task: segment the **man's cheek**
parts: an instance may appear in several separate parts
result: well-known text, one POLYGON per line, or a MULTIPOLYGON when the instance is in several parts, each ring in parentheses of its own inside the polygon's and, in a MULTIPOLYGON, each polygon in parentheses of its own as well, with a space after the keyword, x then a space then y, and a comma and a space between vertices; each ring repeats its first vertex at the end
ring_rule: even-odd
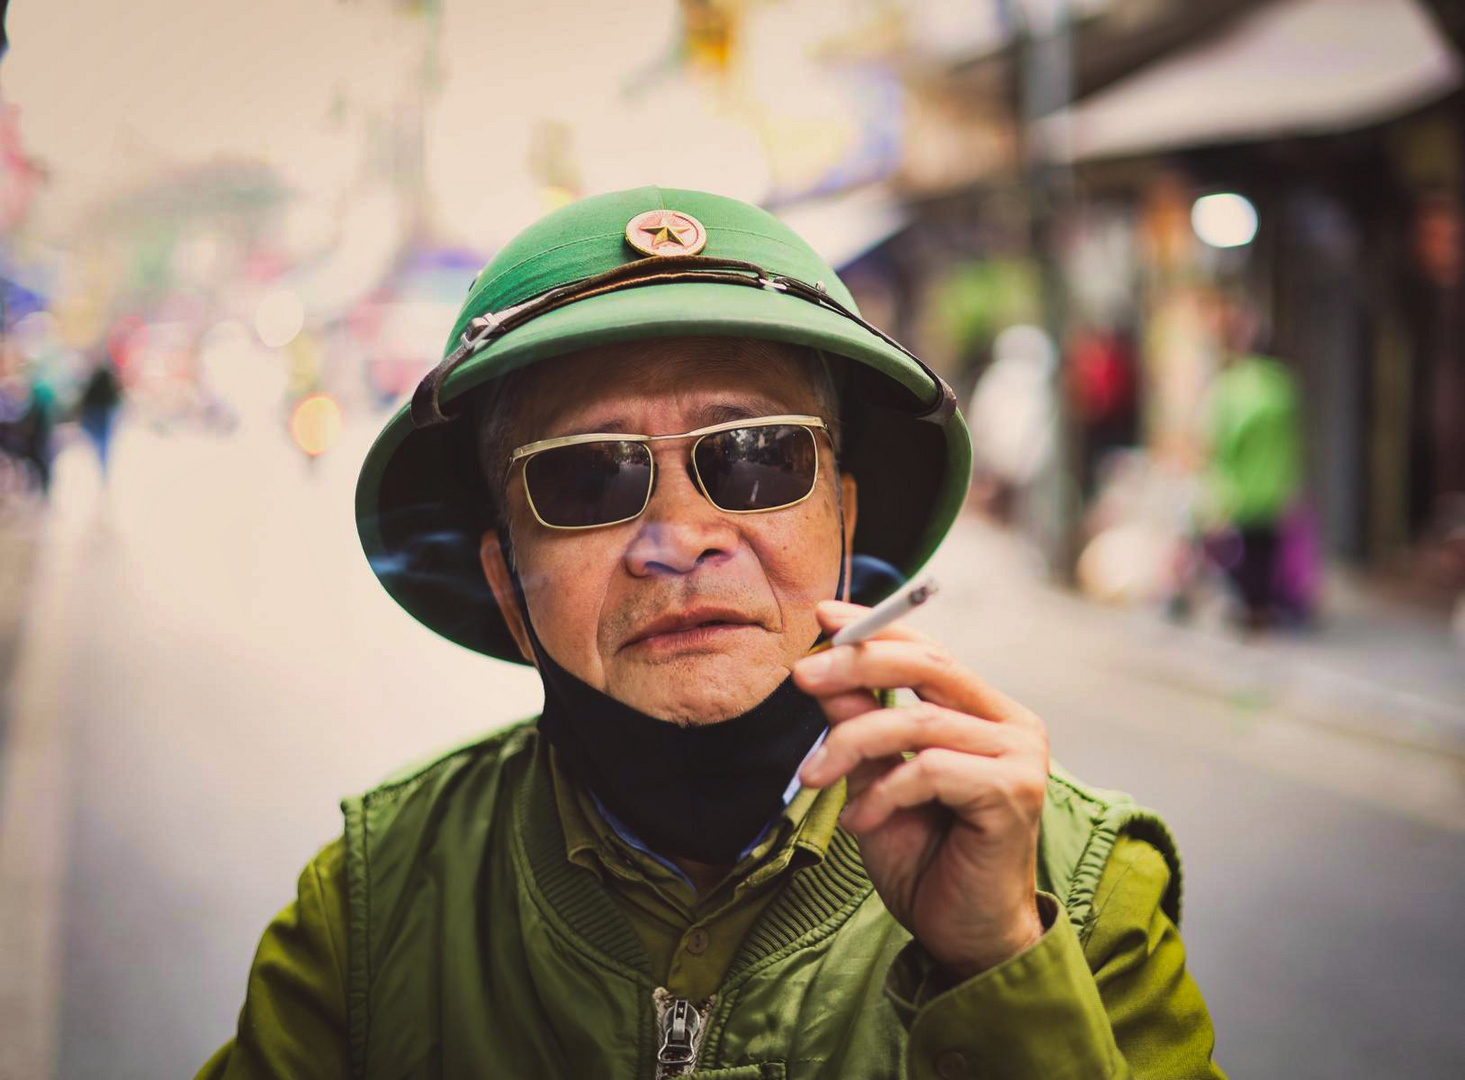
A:
POLYGON ((523 560, 521 577, 533 610, 554 625, 537 628, 543 637, 549 634, 561 639, 594 635, 596 597, 603 594, 607 574, 588 553, 577 554, 565 548, 547 545, 523 560))
POLYGON ((812 600, 823 599, 832 594, 833 582, 837 576, 842 552, 842 543, 836 521, 822 511, 816 510, 802 520, 764 534, 755 545, 767 576, 781 591, 812 600))

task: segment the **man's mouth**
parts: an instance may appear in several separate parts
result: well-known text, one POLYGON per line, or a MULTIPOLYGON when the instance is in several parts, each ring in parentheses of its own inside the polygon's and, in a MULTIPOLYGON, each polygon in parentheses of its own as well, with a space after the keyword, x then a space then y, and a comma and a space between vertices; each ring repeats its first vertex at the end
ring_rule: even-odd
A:
POLYGON ((735 633, 755 628, 761 624, 736 610, 717 608, 696 608, 659 617, 638 630, 622 647, 654 651, 713 645, 729 638, 735 633))

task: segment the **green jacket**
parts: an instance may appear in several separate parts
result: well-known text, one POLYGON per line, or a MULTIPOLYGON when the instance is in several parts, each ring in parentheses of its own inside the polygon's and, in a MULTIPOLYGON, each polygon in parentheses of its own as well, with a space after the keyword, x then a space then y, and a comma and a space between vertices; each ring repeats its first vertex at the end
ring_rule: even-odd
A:
POLYGON ((874 894, 853 837, 837 830, 823 860, 794 872, 748 933, 712 1001, 687 1003, 685 1032, 653 981, 645 947, 596 875, 567 859, 546 749, 532 726, 520 726, 404 774, 363 797, 345 801, 346 836, 323 852, 302 876, 300 898, 275 921, 260 945, 236 1039, 204 1067, 200 1078, 317 1077, 651 1077, 676 1074, 657 1064, 663 1049, 696 1051, 696 1076, 721 1080, 812 1077, 1202 1078, 1222 1076, 1210 1061, 1213 1038, 1205 1007, 1186 970, 1178 936, 1179 874, 1174 845, 1161 821, 1117 793, 1092 791, 1055 769, 1043 818, 1038 884, 1048 931, 1035 947, 952 988, 874 894))
POLYGON ((1249 354, 1235 360, 1217 375, 1208 400, 1212 456, 1208 477, 1211 514, 1217 519, 1243 528, 1275 523, 1290 507, 1298 491, 1300 474, 1299 419, 1294 378, 1285 365, 1275 359, 1249 354))

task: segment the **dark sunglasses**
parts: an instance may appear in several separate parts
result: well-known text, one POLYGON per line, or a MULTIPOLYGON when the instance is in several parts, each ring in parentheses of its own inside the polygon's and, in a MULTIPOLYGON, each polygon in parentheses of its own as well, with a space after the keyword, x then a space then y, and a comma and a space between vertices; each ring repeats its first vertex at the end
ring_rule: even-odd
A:
POLYGON ((582 434, 539 441, 514 449, 508 467, 522 460, 525 491, 532 512, 542 525, 556 529, 583 529, 617 524, 634 519, 646 509, 655 485, 655 462, 650 443, 692 438, 691 459, 694 478, 703 495, 717 508, 727 513, 759 513, 796 506, 813 494, 820 466, 816 431, 828 431, 822 418, 803 415, 781 415, 729 422, 671 435, 582 434))

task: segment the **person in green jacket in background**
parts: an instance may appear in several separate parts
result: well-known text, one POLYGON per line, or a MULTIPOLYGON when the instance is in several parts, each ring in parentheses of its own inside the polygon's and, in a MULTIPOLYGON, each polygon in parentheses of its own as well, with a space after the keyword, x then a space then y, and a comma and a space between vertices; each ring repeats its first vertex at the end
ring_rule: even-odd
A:
POLYGON ((1259 324, 1251 304, 1231 296, 1220 303, 1223 362, 1209 393, 1208 406, 1210 449, 1205 508, 1211 527, 1224 527, 1228 543, 1212 543, 1212 548, 1231 549, 1225 565, 1243 605, 1245 624, 1251 631, 1269 628, 1285 606, 1278 578, 1285 518, 1295 508, 1300 485, 1300 421, 1295 377, 1282 361, 1253 352, 1259 324))
POLYGON ((959 513, 970 477, 970 441, 950 388, 918 358, 864 320, 830 266, 764 210, 708 193, 645 187, 586 199, 548 215, 503 248, 475 280, 439 363, 370 449, 357 487, 357 525, 369 561, 389 594, 422 623, 468 649, 537 667, 546 693, 541 716, 406 770, 344 806, 345 831, 304 869, 298 894, 263 934, 235 1036, 203 1067, 200 1077, 870 1077, 1215 1078, 1212 1027, 1179 939, 1180 861, 1164 822, 1120 793, 1087 787, 1050 761, 1044 723, 925 636, 898 622, 861 645, 812 650, 924 564, 959 513))

